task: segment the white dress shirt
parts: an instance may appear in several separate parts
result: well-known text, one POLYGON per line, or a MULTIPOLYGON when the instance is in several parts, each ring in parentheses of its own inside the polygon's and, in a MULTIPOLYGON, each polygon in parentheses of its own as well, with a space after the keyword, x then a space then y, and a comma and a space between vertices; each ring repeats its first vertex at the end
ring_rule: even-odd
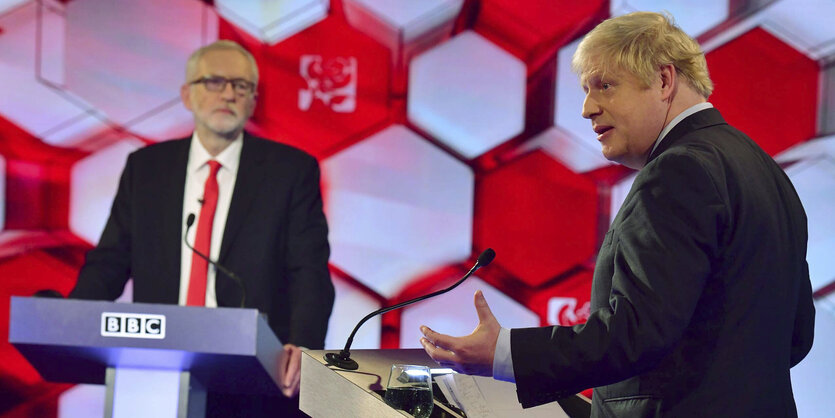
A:
MULTIPOLYGON (((511 382, 515 382, 511 349, 510 329, 501 327, 495 348, 493 364, 493 375, 494 379, 511 382)), ((685 118, 699 111, 712 108, 712 104, 708 102, 704 102, 690 107, 679 114, 662 130, 655 142, 650 154, 654 151, 666 135, 679 123, 685 118)))
MULTIPOLYGON (((184 194, 183 198, 182 229, 184 234, 187 217, 193 213, 198 220, 205 183, 210 171, 207 163, 211 160, 217 160, 221 165, 217 175, 218 187, 218 199, 213 223, 209 256, 214 261, 218 260, 224 231, 237 175, 242 147, 243 138, 242 134, 216 156, 212 157, 200 142, 196 132, 192 136, 188 160, 184 194)), ((179 305, 186 305, 193 253, 181 240, 181 269, 179 299, 179 305)), ((208 271, 205 303, 207 307, 217 307, 217 300, 215 287, 216 271, 213 265, 209 265, 208 271)), ((197 226, 196 220, 187 237, 189 244, 194 245, 197 226)))

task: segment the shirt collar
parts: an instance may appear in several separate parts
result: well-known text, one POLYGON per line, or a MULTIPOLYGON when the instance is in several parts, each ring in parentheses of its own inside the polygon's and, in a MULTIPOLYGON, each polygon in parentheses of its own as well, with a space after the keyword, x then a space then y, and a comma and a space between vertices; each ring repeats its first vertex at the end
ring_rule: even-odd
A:
POLYGON ((676 125, 687 117, 698 112, 706 109, 713 108, 713 105, 709 102, 702 102, 704 103, 699 103, 686 109, 676 116, 671 122, 666 125, 655 142, 653 147, 648 155, 652 155, 652 154, 664 138, 676 125))
POLYGON ((232 175, 236 175, 237 170, 239 165, 243 139, 243 132, 234 140, 220 153, 216 156, 212 157, 199 140, 196 130, 192 136, 190 147, 188 167, 188 172, 193 173, 199 170, 211 160, 216 160, 222 165, 222 169, 228 169, 232 175))

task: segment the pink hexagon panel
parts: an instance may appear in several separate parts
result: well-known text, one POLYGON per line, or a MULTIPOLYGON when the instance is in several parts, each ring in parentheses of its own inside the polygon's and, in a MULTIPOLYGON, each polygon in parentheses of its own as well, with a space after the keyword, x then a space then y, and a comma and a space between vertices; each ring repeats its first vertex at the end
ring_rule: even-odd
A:
POLYGON ((0 77, 5 85, 15 87, 4 93, 4 100, 0 101, 0 113, 14 123, 46 143, 65 146, 71 145, 105 127, 100 113, 77 101, 70 95, 59 88, 52 88, 40 81, 37 72, 39 62, 42 68, 47 66, 63 52, 63 27, 64 19, 53 10, 30 1, 0 16, 0 77), (57 33, 50 42, 37 42, 46 27, 57 33))
POLYGON ((526 76, 524 64, 520 61, 474 32, 467 31, 414 59, 410 67, 408 106, 408 117, 410 121, 468 160, 474 158, 517 135, 524 129, 526 76))
POLYGON ((78 236, 93 244, 97 243, 107 221, 111 206, 118 187, 119 180, 129 154, 144 145, 141 141, 128 137, 107 147, 75 164, 72 170, 71 179, 71 188, 72 192, 70 201, 69 220, 70 229, 78 236))
POLYGON ((247 46, 258 60, 261 79, 258 100, 253 120, 254 124, 264 135, 301 148, 319 157, 324 157, 348 146, 374 130, 386 125, 390 113, 388 97, 390 62, 387 49, 366 36, 357 32, 340 19, 330 17, 306 30, 274 46, 263 45, 225 22, 221 22, 221 37, 237 40, 247 46))
POLYGON ((572 172, 541 151, 535 151, 478 178, 476 185, 474 236, 476 248, 481 249, 492 247, 502 256, 495 261, 529 286, 537 286, 578 264, 587 261, 595 253, 598 206, 596 185, 591 181, 572 172))
POLYGON ((184 82, 185 62, 192 51, 215 38, 215 32, 207 31, 210 20, 204 3, 187 0, 156 0, 124 3, 93 0, 76 0, 63 4, 57 12, 51 12, 62 17, 63 21, 51 18, 52 25, 41 24, 42 31, 40 36, 49 42, 41 42, 39 75, 54 88, 65 90, 76 104, 87 110, 98 110, 108 123, 130 128, 135 127, 143 133, 160 139, 168 136, 165 124, 170 124, 178 134, 182 131, 181 124, 190 121, 189 115, 182 110, 179 98, 179 88, 184 82), (160 112, 170 112, 165 117, 157 118, 153 127, 134 126, 160 112), (63 44, 63 50, 56 47, 63 44))
POLYGON ((393 125, 356 145, 329 158, 322 165, 325 188, 325 210, 329 220, 332 263, 384 297, 391 297, 410 281, 439 267, 465 259, 470 255, 472 230, 473 175, 469 168, 401 125, 393 125))
MULTIPOLYGON (((342 349, 351 333, 360 320, 369 313, 381 308, 381 301, 348 282, 332 275, 332 279, 336 292, 333 310, 328 325, 328 330, 325 341, 325 349, 342 349)), ((368 320, 357 332, 352 343, 352 349, 373 349, 380 348, 381 328, 381 317, 377 316, 368 320)))

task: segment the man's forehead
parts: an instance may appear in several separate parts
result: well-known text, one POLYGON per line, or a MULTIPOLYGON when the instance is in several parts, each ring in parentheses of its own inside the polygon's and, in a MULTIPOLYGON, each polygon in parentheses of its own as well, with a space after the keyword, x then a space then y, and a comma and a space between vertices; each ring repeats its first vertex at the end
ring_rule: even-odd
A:
POLYGON ((204 76, 217 75, 224 75, 229 76, 228 72, 241 73, 235 75, 242 76, 246 75, 254 78, 254 72, 248 59, 241 52, 231 49, 218 49, 208 51, 200 58, 197 64, 197 69, 199 73, 204 76))

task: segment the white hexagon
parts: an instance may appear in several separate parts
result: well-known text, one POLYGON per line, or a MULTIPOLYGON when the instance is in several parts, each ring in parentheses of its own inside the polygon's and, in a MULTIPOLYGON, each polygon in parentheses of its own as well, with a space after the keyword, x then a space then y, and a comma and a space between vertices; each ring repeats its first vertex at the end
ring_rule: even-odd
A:
POLYGON ((58 418, 99 418, 104 414, 106 391, 105 385, 83 384, 77 384, 60 395, 58 399, 58 409, 57 414, 58 418))
MULTIPOLYGON (((381 308, 380 302, 358 288, 345 281, 332 276, 332 280, 336 294, 333 309, 328 325, 328 331, 325 341, 325 349, 335 350, 344 348, 348 337, 360 320, 368 314, 381 308)), ((382 330, 381 325, 381 316, 378 315, 370 319, 357 331, 352 344, 351 349, 375 349, 380 348, 380 343, 382 330)))
POLYGON ((118 188, 118 183, 128 155, 143 145, 141 141, 131 138, 126 138, 91 155, 75 164, 71 170, 70 191, 69 224, 70 230, 80 237, 93 244, 97 243, 109 215, 113 199, 118 188))
POLYGON ((408 104, 408 117, 415 124, 466 158, 474 158, 523 131, 525 116, 526 69, 524 63, 472 31, 465 31, 449 41, 420 55, 411 62, 410 69, 408 104))
POLYGON ((523 146, 519 148, 524 151, 528 151, 539 148, 557 160, 563 165, 570 168, 573 172, 586 172, 611 164, 602 154, 601 149, 591 149, 590 145, 578 140, 569 133, 557 127, 551 127, 528 141, 523 146))
POLYGON ((179 106, 179 88, 184 83, 185 64, 188 57, 195 49, 216 38, 216 32, 210 35, 204 22, 213 20, 204 3, 185 0, 152 0, 137 2, 103 2, 95 0, 76 0, 65 4, 63 12, 63 34, 56 34, 53 26, 44 26, 43 37, 63 36, 63 43, 48 42, 42 53, 44 57, 39 74, 50 82, 74 94, 105 115, 108 121, 128 128, 150 116, 174 106, 179 106), (55 45, 63 46, 63 50, 57 50, 55 45))
POLYGON ((801 160, 819 157, 823 155, 827 155, 835 158, 835 135, 813 139, 809 141, 798 144, 782 152, 773 158, 780 163, 789 163, 801 160))
POLYGON ((737 14, 742 18, 703 42, 702 47, 705 52, 711 51, 732 40, 758 26, 766 30, 784 42, 815 60, 821 60, 835 54, 835 27, 831 23, 831 16, 835 15, 835 3, 830 0, 779 0, 763 2, 749 2, 741 7, 737 14))
POLYGON ((601 148, 589 120, 583 118, 581 114, 584 98, 584 93, 580 85, 578 76, 571 70, 571 60, 580 41, 579 39, 574 42, 561 48, 557 55, 557 78, 555 96, 555 106, 554 121, 559 129, 546 131, 538 140, 543 143, 543 149, 575 171, 583 172, 607 166, 612 164, 602 154, 601 148))
POLYGON ((729 10, 729 0, 701 0, 696 7, 692 1, 684 0, 613 0, 610 4, 610 11, 612 16, 618 16, 636 11, 670 12, 676 22, 686 33, 695 38, 728 18, 729 10))
POLYGON ((400 348, 421 348, 419 341, 422 335, 419 329, 420 325, 425 325, 438 332, 454 336, 462 336, 470 334, 478 324, 478 319, 473 302, 473 296, 476 290, 482 290, 491 310, 502 326, 506 328, 535 327, 540 325, 539 317, 522 305, 478 278, 473 276, 453 290, 445 294, 418 303, 405 308, 401 316, 400 343, 400 348))
POLYGON ((331 262, 386 298, 393 296, 405 282, 440 266, 466 259, 471 253, 473 189, 473 175, 470 168, 446 154, 403 126, 395 125, 330 158, 322 165, 327 192, 325 200, 330 229, 331 262))
POLYGON ((329 7, 329 0, 216 0, 214 3, 220 15, 256 38, 270 44, 275 44, 291 36, 324 19, 327 15, 329 7))
POLYGON ((809 266, 809 272, 813 290, 817 290, 835 281, 835 260, 832 256, 835 252, 835 220, 832 216, 832 209, 835 205, 835 159, 828 155, 823 155, 816 158, 808 159, 788 167, 785 171, 792 181, 803 204, 808 220, 808 236, 807 259, 809 266))
POLYGON ((0 14, 6 13, 6 12, 10 11, 16 7, 20 6, 30 0, 0 0, 0 14))
MULTIPOLYGON (((0 112, 8 119, 45 142, 56 145, 66 146, 99 130, 106 129, 106 125, 87 104, 68 93, 39 82, 36 73, 38 58, 37 28, 38 6, 37 2, 31 2, 15 9, 0 17, 0 25, 3 29, 3 33, 0 37, 0 77, 5 85, 14 87, 6 89, 3 100, 0 100, 0 112)), ((62 28, 63 20, 50 8, 44 6, 42 16, 44 28, 62 28)), ((63 31, 59 31, 61 38, 57 39, 51 38, 44 41, 43 45, 51 46, 63 44, 63 31)), ((40 59, 42 66, 48 65, 52 53, 40 59)))
POLYGON ((835 399, 832 395, 831 387, 833 376, 835 376, 835 358, 832 354, 832 349, 835 345, 835 292, 815 302, 816 313, 815 318, 814 343, 807 357, 799 364, 791 369, 792 388, 799 417, 820 417, 831 416, 835 408, 835 399))
POLYGON ((818 60, 835 54, 835 27, 832 23, 832 19, 835 14, 835 3, 831 0, 781 0, 764 9, 760 16, 762 26, 785 42, 813 59, 818 60))
POLYGON ((352 26, 374 38, 390 48, 393 52, 392 59, 398 59, 404 46, 411 44, 417 40, 435 32, 441 32, 445 35, 451 32, 455 17, 459 14, 464 0, 345 0, 343 4, 347 20, 352 26))

